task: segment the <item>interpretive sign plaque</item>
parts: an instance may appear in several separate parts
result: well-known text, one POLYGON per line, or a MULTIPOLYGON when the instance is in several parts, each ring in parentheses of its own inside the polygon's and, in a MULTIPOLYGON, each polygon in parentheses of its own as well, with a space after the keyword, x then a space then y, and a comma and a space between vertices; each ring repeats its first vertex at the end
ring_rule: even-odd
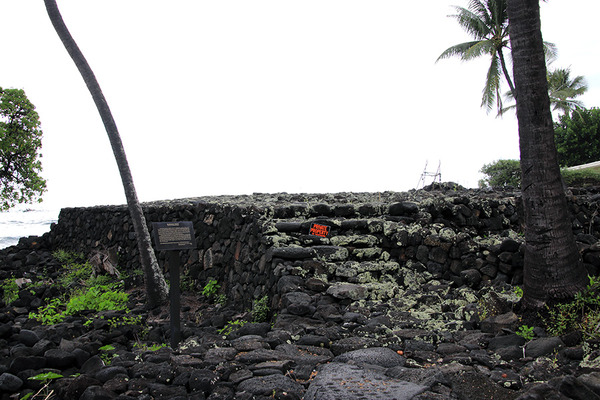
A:
POLYGON ((169 291, 170 309, 170 343, 172 348, 175 349, 181 340, 180 315, 180 267, 181 263, 179 250, 196 249, 193 225, 192 221, 182 221, 178 222, 153 222, 153 233, 156 250, 167 250, 167 261, 169 265, 170 275, 170 287, 169 291))
POLYGON ((192 249, 196 248, 195 241, 195 236, 192 221, 182 221, 178 222, 153 222, 153 231, 156 250, 179 250, 192 249))

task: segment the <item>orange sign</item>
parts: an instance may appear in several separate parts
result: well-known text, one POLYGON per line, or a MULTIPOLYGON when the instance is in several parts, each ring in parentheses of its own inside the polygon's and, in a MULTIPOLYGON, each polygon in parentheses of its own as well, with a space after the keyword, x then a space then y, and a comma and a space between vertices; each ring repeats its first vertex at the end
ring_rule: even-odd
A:
POLYGON ((317 224, 312 222, 309 233, 311 235, 322 237, 327 237, 329 233, 330 229, 330 227, 326 225, 317 224))

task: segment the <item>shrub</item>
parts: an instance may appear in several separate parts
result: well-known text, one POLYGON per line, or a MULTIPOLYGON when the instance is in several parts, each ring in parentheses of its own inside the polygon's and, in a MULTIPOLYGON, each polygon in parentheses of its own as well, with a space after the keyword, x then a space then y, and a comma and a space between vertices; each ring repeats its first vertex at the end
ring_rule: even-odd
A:
POLYGON ((484 165, 480 171, 487 176, 479 182, 479 187, 490 187, 494 188, 513 187, 517 188, 520 187, 521 181, 521 177, 520 162, 517 160, 499 160, 492 163, 484 165))
POLYGON ((561 115, 559 122, 554 124, 555 136, 555 140, 560 166, 574 166, 588 163, 598 161, 600 152, 600 108, 593 108, 591 109, 578 109, 569 114, 561 115))
POLYGON ((596 186, 600 185, 600 171, 592 169, 571 170, 563 169, 561 172, 564 181, 567 186, 573 187, 596 186))

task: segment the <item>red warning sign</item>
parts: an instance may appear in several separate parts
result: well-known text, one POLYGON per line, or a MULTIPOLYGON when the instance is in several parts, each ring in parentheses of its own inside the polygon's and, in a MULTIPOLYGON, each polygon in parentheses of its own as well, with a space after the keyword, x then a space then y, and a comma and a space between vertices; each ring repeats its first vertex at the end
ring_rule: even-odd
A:
POLYGON ((311 235, 322 237, 327 237, 329 234, 330 230, 330 226, 313 223, 312 222, 309 233, 311 235))

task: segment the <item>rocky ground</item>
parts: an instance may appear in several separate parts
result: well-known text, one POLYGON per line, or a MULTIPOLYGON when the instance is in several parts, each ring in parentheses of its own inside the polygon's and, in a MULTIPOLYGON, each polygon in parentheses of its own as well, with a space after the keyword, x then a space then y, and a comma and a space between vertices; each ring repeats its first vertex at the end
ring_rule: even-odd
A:
MULTIPOLYGON (((510 285, 475 290, 435 278, 427 273, 402 270, 401 274, 406 287, 404 295, 385 302, 352 301, 352 287, 334 292, 314 281, 306 281, 291 272, 277 283, 281 301, 277 310, 269 310, 269 322, 230 323, 253 319, 249 311, 215 304, 196 292, 183 293, 181 315, 183 340, 177 348, 169 348, 170 334, 168 305, 150 311, 144 308, 143 289, 129 284, 129 314, 124 311, 84 312, 53 325, 44 325, 28 316, 50 299, 60 297, 60 291, 52 284, 21 290, 16 301, 0 304, 0 400, 19 399, 31 393, 29 398, 146 400, 153 399, 185 400, 220 399, 298 399, 315 400, 346 399, 450 400, 600 399, 600 371, 594 343, 583 342, 579 331, 558 337, 546 335, 541 320, 519 318, 519 297, 510 285), (526 340, 514 332, 523 324, 535 326, 533 339, 526 340), (44 388, 45 382, 28 378, 51 372, 61 375, 44 388), (138 318, 134 324, 121 323, 130 316, 138 318)), ((25 252, 38 266, 27 271, 30 279, 43 272, 51 277, 58 264, 46 250, 39 249, 25 252)), ((0 280, 16 274, 0 268, 0 280)), ((1 257, 18 257, 7 251, 1 257)))

